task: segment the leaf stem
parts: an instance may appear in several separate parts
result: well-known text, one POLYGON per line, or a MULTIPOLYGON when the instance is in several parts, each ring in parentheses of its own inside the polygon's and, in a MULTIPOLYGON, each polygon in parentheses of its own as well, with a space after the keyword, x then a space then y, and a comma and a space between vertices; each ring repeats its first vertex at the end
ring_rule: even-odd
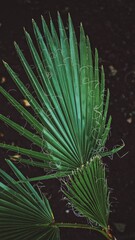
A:
POLYGON ((73 228, 77 229, 75 228, 84 229, 93 230, 98 232, 105 236, 107 239, 110 239, 108 235, 102 230, 92 227, 91 226, 87 224, 83 224, 71 223, 54 223, 54 225, 60 228, 73 228))
POLYGON ((73 223, 63 223, 55 222, 51 224, 52 227, 65 228, 69 228, 82 229, 86 229, 96 231, 100 233, 105 237, 107 238, 105 239, 112 240, 112 237, 105 232, 105 230, 99 229, 95 227, 91 227, 91 226, 87 224, 73 223))
POLYGON ((87 224, 73 223, 53 223, 53 225, 57 226, 55 227, 64 228, 75 228, 86 229, 96 231, 100 233, 105 237, 110 240, 111 239, 105 231, 103 230, 98 229, 94 227, 91 227, 91 226, 87 224))

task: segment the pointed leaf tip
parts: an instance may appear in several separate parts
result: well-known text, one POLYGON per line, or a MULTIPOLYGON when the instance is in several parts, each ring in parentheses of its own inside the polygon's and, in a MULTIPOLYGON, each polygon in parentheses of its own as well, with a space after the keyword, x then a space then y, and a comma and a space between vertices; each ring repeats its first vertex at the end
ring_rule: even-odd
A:
POLYGON ((15 48, 19 46, 18 45, 16 41, 14 41, 14 46, 15 48))
POLYGON ((57 14, 60 18, 60 13, 61 12, 57 11, 57 14))
POLYGON ((37 25, 35 20, 32 18, 32 22, 33 26, 36 26, 37 25))
POLYGON ((28 34, 28 33, 25 27, 23 27, 24 32, 27 36, 28 34))
POLYGON ((12 161, 8 159, 7 159, 4 160, 8 163, 12 161))
POLYGON ((3 60, 2 61, 5 66, 8 66, 8 63, 3 60))
POLYGON ((96 47, 95 50, 95 54, 98 58, 98 51, 96 47))
POLYGON ((68 17, 71 18, 70 12, 69 14, 68 12, 68 17))

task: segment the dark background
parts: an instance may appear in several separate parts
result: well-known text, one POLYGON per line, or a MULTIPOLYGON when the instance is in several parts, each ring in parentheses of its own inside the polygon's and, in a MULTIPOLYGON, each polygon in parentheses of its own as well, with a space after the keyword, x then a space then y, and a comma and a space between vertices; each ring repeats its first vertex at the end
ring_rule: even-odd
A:
MULTIPOLYGON (((115 154, 112 159, 108 158, 104 160, 108 167, 108 181, 110 188, 112 188, 111 200, 112 206, 110 217, 110 223, 114 232, 118 239, 135 239, 135 230, 134 226, 135 220, 135 156, 135 151, 134 140, 135 134, 134 130, 135 126, 135 2, 130 0, 105 0, 93 0, 88 2, 84 1, 73 1, 31 0, 6 0, 0 2, 0 58, 8 62, 15 70, 21 74, 23 80, 27 85, 27 80, 21 68, 13 46, 13 41, 16 40, 24 51, 25 55, 29 57, 22 28, 24 26, 32 34, 32 28, 31 19, 34 18, 40 26, 40 15, 42 14, 48 23, 50 14, 57 25, 57 16, 56 11, 59 10, 66 26, 67 23, 67 12, 70 12, 73 20, 76 32, 79 32, 79 23, 82 22, 86 33, 89 35, 93 50, 96 46, 99 52, 100 62, 104 65, 106 76, 106 86, 110 88, 111 95, 109 112, 113 118, 111 131, 107 146, 109 148, 119 145, 124 141, 125 147, 119 154, 115 154)), ((76 221, 83 222, 83 218, 77 218, 67 206, 59 190, 61 186, 59 182, 54 179, 44 183, 43 191, 48 192, 47 196, 50 200, 57 221, 76 221)), ((30 147, 29 142, 1 122, 0 125, 0 141, 4 141, 25 147, 30 147)), ((61 232, 61 240, 65 240, 74 239, 79 240, 86 239, 102 239, 101 237, 86 230, 66 230, 61 232)), ((12 91, 12 95, 20 101, 24 98, 21 95, 6 72, 0 61, 0 84, 6 89, 12 91)), ((0 112, 16 121, 22 123, 25 127, 25 122, 9 103, 0 95, 0 112)), ((34 176, 43 175, 43 171, 21 165, 17 166, 24 172, 26 176, 34 176)), ((12 175, 10 170, 3 159, 9 154, 4 150, 0 149, 0 167, 4 169, 12 175)))

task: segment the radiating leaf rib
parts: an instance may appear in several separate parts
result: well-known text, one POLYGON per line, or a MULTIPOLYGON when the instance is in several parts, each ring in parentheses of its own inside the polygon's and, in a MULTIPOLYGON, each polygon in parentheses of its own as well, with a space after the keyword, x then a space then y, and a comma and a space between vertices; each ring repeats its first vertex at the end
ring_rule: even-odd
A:
MULTIPOLYGON (((65 74, 67 77, 67 79, 66 79, 68 91, 69 91, 70 103, 72 117, 71 121, 72 119, 73 131, 75 135, 74 128, 77 129, 76 127, 75 120, 76 113, 75 104, 74 88, 73 85, 72 66, 70 52, 69 44, 67 34, 66 34, 64 26, 61 18, 59 12, 58 14, 58 22, 59 26, 60 42, 61 51, 63 59, 63 63, 65 68, 65 74)), ((54 28, 51 30, 54 31, 54 28)), ((52 26, 52 22, 51 20, 51 24, 52 26)), ((58 39, 58 37, 55 38, 58 39)))
POLYGON ((16 152, 19 154, 19 153, 30 157, 36 158, 40 160, 45 161, 43 162, 48 165, 46 165, 47 167, 50 163, 52 159, 50 154, 43 154, 43 153, 28 149, 16 146, 10 145, 4 143, 0 143, 0 147, 3 148, 16 152))
POLYGON ((68 15, 69 31, 69 38, 70 54, 71 58, 72 74, 74 81, 74 91, 75 101, 76 115, 76 123, 78 127, 78 133, 79 143, 81 146, 81 135, 80 131, 81 129, 81 107, 80 90, 80 82, 79 69, 80 65, 79 62, 78 49, 76 37, 72 21, 70 15, 68 15))
MULTIPOLYGON (((54 39, 52 39, 52 38, 49 31, 47 26, 42 16, 42 22, 44 34, 45 34, 45 38, 47 42, 47 45, 51 51, 49 55, 49 53, 47 49, 42 36, 35 22, 34 23, 33 28, 34 26, 34 31, 36 36, 37 42, 39 46, 40 51, 43 59, 43 63, 45 61, 47 65, 45 66, 49 68, 50 72, 52 67, 53 69, 54 75, 56 79, 54 80, 59 84, 57 85, 52 81, 54 81, 53 76, 51 80, 54 87, 55 92, 60 94, 58 96, 58 97, 61 96, 62 90, 61 86, 62 82, 62 81, 59 80, 59 72, 58 67, 60 63, 62 64, 64 62, 62 62, 63 60, 61 54, 58 54, 58 50, 60 50, 54 43, 54 39), (45 54, 43 50, 44 49, 46 50, 48 55, 50 59, 51 64, 49 65, 48 59, 47 59, 45 54), (51 54, 55 53, 55 58, 51 58, 51 54), (60 59, 58 58, 59 56, 60 58, 60 59), (57 54, 57 58, 56 56, 57 54), (60 61, 61 59, 61 62, 60 61)), ((61 104, 60 107, 62 108, 61 110, 63 110, 63 108, 61 104)), ((66 101, 66 99, 63 99, 63 101, 66 101)), ((67 84, 65 83, 63 82, 63 84, 67 84)), ((64 121, 63 123, 65 124, 64 121)), ((57 109, 59 110, 61 109, 57 109)), ((55 38, 56 40, 56 37, 55 38)), ((59 46, 59 43, 58 44, 59 46)), ((59 98, 58 99, 59 101, 59 98)), ((66 122, 66 119, 65 120, 66 122)), ((68 122, 67 123, 68 125, 68 122)))
MULTIPOLYGON (((4 183, 0 183, 0 185, 5 192, 4 193, 8 195, 9 195, 9 191, 8 193, 9 190, 12 197, 13 194, 14 196, 16 191, 21 194, 23 194, 23 196, 27 198, 27 199, 33 208, 33 201, 35 204, 35 199, 26 191, 27 190, 23 188, 20 184, 16 184, 16 181, 1 169, 0 170, 0 175, 2 179, 6 182, 6 184, 11 187, 11 185, 13 190, 10 191, 9 187, 6 187, 8 186, 3 184, 4 183)), ((17 195, 16 199, 20 199, 20 197, 23 201, 23 198, 21 198, 21 195, 17 195)), ((23 186, 25 186, 24 184, 23 186)), ((2 193, 3 195, 3 192, 2 193)))
POLYGON ((71 108, 72 112, 72 116, 73 122, 72 120, 73 130, 72 129, 73 133, 75 130, 74 138, 76 138, 78 150, 79 156, 81 157, 79 142, 78 137, 78 133, 76 121, 77 121, 76 110, 75 104, 76 106, 75 99, 75 95, 73 91, 74 91, 73 82, 73 76, 72 71, 73 73, 72 59, 70 55, 70 49, 68 44, 66 40, 66 35, 63 28, 62 27, 62 23, 60 17, 58 17, 59 23, 60 37, 61 35, 60 41, 61 39, 61 45, 63 57, 65 69, 67 76, 68 87, 70 95, 70 100, 72 103, 71 108), (74 107, 74 111, 73 109, 74 107))
MULTIPOLYGON (((111 120, 112 120, 111 116, 110 116, 108 121, 106 125, 107 117, 108 108, 109 100, 109 90, 107 90, 107 94, 105 104, 104 109, 102 109, 103 107, 102 108, 103 102, 99 109, 100 113, 99 120, 99 128, 96 138, 95 136, 95 141, 96 139, 100 142, 99 143, 96 147, 96 140, 95 142, 95 146, 93 142, 94 149, 97 149, 97 154, 101 152, 106 143, 108 135, 110 130, 111 120)), ((102 98, 102 94, 101 92, 101 96, 102 98)), ((102 83, 101 83, 101 84, 105 85, 102 83)), ((90 154, 89 157, 91 156, 90 154)))
MULTIPOLYGON (((51 179, 57 179, 62 178, 66 176, 70 173, 71 173, 71 170, 66 172, 62 171, 57 172, 59 171, 55 172, 57 173, 48 174, 36 177, 26 179, 28 180, 25 180, 31 182, 36 181, 41 181, 51 179)), ((21 183, 26 181, 20 181, 21 183)))
MULTIPOLYGON (((73 73, 72 67, 73 68, 72 64, 72 60, 70 52, 70 48, 67 35, 61 18, 59 12, 58 14, 59 33, 60 35, 60 43, 61 51, 63 59, 63 67, 64 65, 66 79, 65 80, 67 84, 67 88, 69 93, 69 98, 70 104, 69 102, 70 113, 72 124, 70 130, 72 134, 78 150, 79 158, 81 158, 81 150, 79 144, 78 133, 76 121, 76 108, 75 99, 73 73)), ((55 30, 54 27, 52 27, 52 34, 55 30)), ((53 26, 52 20, 51 22, 51 26, 53 26)), ((55 38, 58 39, 58 37, 55 38)))
MULTIPOLYGON (((60 91, 59 88, 59 84, 58 86, 54 83, 53 76, 52 79, 48 77, 44 82, 46 90, 50 99, 51 99, 51 103, 54 104, 54 108, 56 111, 58 115, 57 116, 59 119, 60 117, 62 118, 57 120, 62 121, 62 125, 64 123, 65 125, 65 116, 62 115, 61 102, 59 101, 61 97, 60 91), (57 91, 59 91, 59 95, 58 93, 57 91), (64 122, 63 120, 64 118, 64 122)), ((34 32, 36 37, 40 52, 42 57, 43 63, 46 62, 46 68, 53 67, 53 59, 51 59, 51 53, 49 53, 46 46, 43 38, 34 20, 33 19, 33 24, 34 32), (50 59, 50 63, 49 65, 48 59, 50 59), (48 58, 46 56, 47 54, 48 58), (43 52, 46 51, 45 53, 43 52)), ((47 35, 49 34, 48 31, 49 31, 47 27, 47 35)), ((57 82, 57 77, 56 79, 56 84, 57 82)), ((56 75, 55 76, 56 78, 56 75)))
MULTIPOLYGON (((89 81, 91 80, 89 74, 88 76, 89 71, 88 70, 89 66, 87 49, 87 45, 86 38, 82 24, 80 26, 80 75, 81 87, 80 85, 81 91, 80 95, 81 99, 81 130, 82 140, 81 147, 83 151, 83 156, 85 156, 87 144, 87 132, 88 126, 86 125, 90 123, 87 121, 88 115, 87 117, 88 111, 88 99, 89 101, 88 93, 89 81)), ((90 119, 89 120, 90 122, 90 119)))
MULTIPOLYGON (((72 171, 76 166, 76 162, 72 161, 72 164, 70 168, 69 163, 69 159, 63 158, 63 156, 59 154, 61 153, 55 154, 57 153, 53 154, 55 157, 55 162, 52 157, 52 155, 51 151, 50 153, 43 153, 35 151, 20 147, 6 144, 4 143, 0 143, 0 147, 6 149, 7 149, 11 151, 16 152, 20 154, 22 154, 26 156, 33 157, 31 158, 38 159, 39 161, 39 165, 41 160, 44 164, 44 167, 48 169, 55 170, 57 169, 58 171, 62 169, 64 172, 69 170, 72 171), (66 163, 67 161, 67 165, 66 163)), ((31 166, 32 165, 29 160, 27 163, 29 166, 29 162, 31 166)), ((21 158, 19 161, 21 162, 21 158)), ((22 161, 23 163, 23 160, 22 161)))
POLYGON ((108 136, 110 131, 111 123, 112 119, 111 116, 110 116, 106 126, 103 134, 101 146, 105 146, 107 139, 108 136))
MULTIPOLYGON (((102 134, 104 131, 104 122, 102 116, 102 110, 104 103, 104 98, 103 100, 104 93, 103 91, 104 83, 103 75, 100 83, 100 79, 99 76, 98 55, 97 50, 95 50, 95 63, 94 70, 93 81, 92 79, 93 84, 92 88, 93 92, 91 101, 93 102, 93 113, 91 121, 92 122, 91 129, 91 133, 89 137, 89 141, 92 137, 92 140, 89 147, 89 155, 87 156, 91 157, 92 151, 91 145, 92 147, 93 145, 93 149, 98 149, 98 145, 97 143, 101 141, 102 143, 102 134), (101 91, 100 92, 100 87, 103 90, 101 91)), ((89 41, 88 43, 89 51, 90 51, 89 41)))
MULTIPOLYGON (((63 55, 61 55, 60 44, 54 27, 52 21, 49 23, 51 23, 51 27, 53 38, 53 40, 48 32, 49 31, 43 18, 42 17, 42 21, 44 33, 47 41, 50 46, 51 52, 56 55, 54 56, 56 57, 51 60, 54 62, 55 70, 57 73, 58 79, 57 77, 56 83, 58 82, 59 83, 54 85, 57 86, 62 86, 61 84, 68 84, 69 81, 68 79, 71 78, 71 73, 67 75, 66 74, 65 69, 67 65, 65 64, 64 59, 65 59, 63 55), (60 71, 61 69, 61 74, 63 74, 62 77, 59 77, 60 71), (63 71, 65 72, 62 73, 62 70, 63 71), (60 65, 60 69, 59 67, 60 65)), ((72 105, 71 105, 70 101, 72 101, 68 98, 73 95, 69 92, 72 91, 72 88, 69 89, 68 85, 67 86, 65 85, 65 87, 60 87, 61 95, 63 96, 63 100, 67 102, 68 101, 64 108, 64 115, 66 114, 65 122, 66 124, 70 129, 69 133, 72 134, 73 137, 75 142, 76 142, 76 137, 75 132, 76 126, 74 118, 73 120, 73 115, 71 111, 74 105, 74 101, 72 105), (67 89, 69 90, 66 90, 67 89), (70 95, 67 95, 68 94, 70 95)), ((44 51, 43 53, 43 60, 44 60, 46 56, 44 55, 44 51)), ((40 44, 40 49, 45 48, 41 46, 41 42, 40 44)), ((63 111, 63 107, 61 105, 61 107, 63 111)), ((59 39, 63 42, 61 38, 59 39)), ((42 39, 40 36, 40 40, 42 39)), ((44 44, 43 41, 42 43, 44 44)), ((77 146, 78 148, 78 145, 77 146)))
MULTIPOLYGON (((26 207, 29 212, 30 210, 32 214, 35 214, 36 213, 39 218, 42 219, 44 217, 44 213, 42 211, 42 214, 37 211, 37 207, 33 204, 35 204, 35 200, 34 202, 30 201, 34 199, 29 199, 29 200, 23 197, 21 196, 23 195, 16 195, 16 191, 13 190, 5 185, 1 183, 0 182, 0 186, 3 190, 3 192, 1 192, 1 198, 6 200, 7 201, 14 203, 13 196, 14 194, 17 204, 19 204, 19 205, 24 207, 24 199, 25 201, 25 209, 26 207)), ((0 206, 1 212, 2 213, 3 211, 3 226, 4 224, 4 220, 8 215, 9 217, 9 214, 8 209, 6 213, 6 204, 5 207, 0 206)), ((13 220, 11 223, 10 220, 9 218, 10 225, 12 228, 14 224, 13 220)), ((26 195, 27 192, 25 190, 25 195, 28 199, 29 197, 29 195, 26 195)), ((22 224, 18 222, 17 224, 16 222, 16 226, 19 225, 20 225, 22 224)), ((27 220, 28 219, 25 219, 25 223, 27 220)), ((29 224, 27 223, 26 223, 27 225, 29 224)), ((24 195, 24 190, 23 193, 24 195)), ((20 185, 19 186, 20 188, 20 185)), ((6 220, 7 222, 7 219, 6 220)))
POLYGON ((93 98, 94 94, 93 79, 93 64, 92 53, 88 36, 87 36, 86 40, 87 44, 88 64, 88 74, 89 80, 88 84, 87 101, 87 105, 86 120, 86 124, 85 128, 86 134, 86 141, 85 158, 85 163, 88 159, 88 155, 89 151, 92 151, 91 144, 92 137, 91 137, 93 129, 93 112, 93 98))
POLYGON ((101 112, 102 115, 104 106, 105 94, 105 75, 103 66, 101 66, 100 79, 101 77, 100 91, 99 89, 100 93, 100 98, 101 104, 100 106, 101 112))
MULTIPOLYGON (((79 176, 79 179, 78 177, 75 181, 75 179, 72 181, 71 182, 73 189, 72 191, 70 188, 70 192, 74 195, 76 192, 77 196, 79 194, 81 200, 84 202, 85 208, 87 208, 87 212, 88 210, 88 203, 90 200, 92 207, 92 212, 97 211, 97 206, 95 204, 95 198, 94 200, 91 196, 91 193, 93 189, 91 188, 89 191, 89 186, 83 187, 85 186, 84 183, 84 175, 83 177, 79 176), (81 181, 82 185, 77 186, 77 182, 80 181, 81 181)), ((80 204, 79 204, 80 206, 82 205, 80 204)))
MULTIPOLYGON (((0 168, 0 176, 8 183, 9 187, 2 183, 0 183, 0 239, 13 239, 22 240, 26 239, 30 240, 32 239, 36 240, 39 239, 43 239, 43 237, 47 237, 49 240, 53 235, 53 239, 60 240, 59 229, 56 227, 54 228, 49 225, 53 223, 54 219, 48 200, 41 193, 37 193, 29 182, 25 182, 22 184, 16 184, 16 181, 3 171, 0 168), (40 224, 44 224, 44 227, 40 227, 40 224)), ((14 165, 11 161, 7 161, 8 163, 19 180, 27 180, 18 169, 14 165)))
POLYGON ((69 182, 67 182, 67 191, 63 190, 63 191, 73 206, 76 210, 95 224, 95 223, 99 226, 105 228, 103 229, 107 229, 108 221, 108 219, 110 208, 108 196, 109 193, 105 176, 105 169, 102 162, 100 157, 99 156, 95 156, 92 160, 83 167, 73 172, 69 179, 69 182))
MULTIPOLYGON (((63 84, 67 82, 65 81, 61 81, 62 77, 64 78, 65 75, 64 74, 60 76, 61 77, 59 81, 58 79, 59 79, 59 75, 61 71, 62 67, 60 67, 56 78, 58 82, 58 85, 56 84, 55 85, 56 93, 57 91, 57 90, 58 86, 61 87, 59 88, 61 92, 60 95, 61 97, 61 93, 63 96, 63 91, 64 91, 64 95, 67 92, 65 87, 66 87, 66 84, 64 88, 65 89, 63 89, 62 85, 64 86, 63 84)), ((37 39, 39 42, 38 44, 40 45, 40 49, 44 49, 43 40, 38 29, 37 28, 37 27, 34 23, 34 29, 36 32, 36 36, 38 33, 40 37, 37 37, 37 39), (40 42, 39 40, 40 38, 40 42)), ((57 58, 56 61, 55 76, 56 76, 57 69, 60 63, 62 63, 62 58, 61 60, 57 58)), ((66 140, 67 142, 68 140, 68 145, 70 145, 70 148, 73 148, 73 144, 72 146, 71 143, 75 144, 74 143, 73 141, 72 138, 68 139, 67 137, 66 140)), ((32 52, 34 49, 34 53, 36 50, 34 48, 34 46, 32 45, 31 50, 32 52)), ((68 110, 68 104, 67 104, 64 109, 64 111, 65 113, 67 108, 68 110)), ((64 99, 62 100, 67 101, 67 97, 66 96, 62 98, 64 99)), ((32 44, 31 40, 30 40, 30 36, 28 40, 29 41, 30 41, 29 45, 29 47, 31 43, 32 44)), ((68 135, 70 134, 69 138, 70 137, 71 137, 70 131, 68 129, 68 135)), ((58 53, 58 52, 57 49, 55 54, 57 57, 58 53)), ((53 63, 51 63, 54 68, 55 64, 55 62, 53 63)), ((66 130, 68 125, 67 125, 66 124, 66 129, 64 130, 66 130)), ((69 118, 66 114, 66 118, 68 117, 68 120, 69 118)), ((45 58, 47 56, 44 56, 44 60, 45 58)), ((61 115, 60 116, 58 115, 60 119, 61 115)), ((66 120, 65 118, 64 125, 66 120)), ((68 124, 70 123, 70 122, 69 120, 68 124)), ((65 131, 65 135, 66 137, 66 133, 65 131)), ((58 108, 57 106, 56 110, 58 108)), ((74 148, 73 151, 75 151, 74 148)), ((41 63, 40 66, 41 68, 41 63)), ((52 61, 51 59, 50 61, 52 61)), ((43 53, 44 55, 44 52, 43 53)), ((35 57, 35 54, 34 55, 35 57)), ((63 107, 62 108, 63 110, 63 107)), ((70 115, 71 117, 71 114, 70 115)), ((75 153, 76 155, 76 152, 75 153)))
POLYGON ((1 87, 0 86, 0 91, 7 99, 18 111, 34 128, 36 130, 40 133, 44 132, 43 131, 43 127, 41 123, 40 123, 20 104, 7 92, 1 87))
MULTIPOLYGON (((45 94, 32 70, 29 65, 21 51, 17 45, 16 44, 16 49, 19 56, 27 74, 28 75, 30 80, 36 91, 40 101, 41 101, 43 109, 45 105, 45 111, 47 111, 47 114, 44 114, 43 124, 47 124, 48 126, 48 127, 54 136, 56 135, 56 137, 61 144, 72 154, 73 151, 71 143, 67 137, 66 136, 65 131, 63 131, 63 129, 59 120, 55 112, 56 110, 52 107, 50 102, 46 94, 45 94), (70 152, 70 147, 72 150, 72 152, 70 152)), ((40 70, 44 72, 42 74, 44 77, 45 73, 42 64, 42 63, 35 48, 29 35, 26 33, 28 43, 29 41, 29 46, 31 49, 31 51, 34 51, 33 56, 34 54, 34 59, 36 59, 36 61, 35 63, 39 69, 38 65, 39 66, 43 68, 40 70)), ((24 95, 24 90, 23 93, 24 95)))
MULTIPOLYGON (((19 159, 19 161, 30 165, 37 166, 54 170, 59 176, 59 172, 68 174, 75 169, 83 165, 97 154, 104 156, 118 151, 120 147, 119 148, 104 152, 105 146, 109 133, 111 121, 111 117, 107 117, 109 101, 109 90, 105 95, 105 79, 103 67, 99 67, 98 53, 96 49, 93 55, 88 36, 86 37, 82 24, 80 26, 80 38, 78 43, 70 15, 68 17, 68 35, 59 14, 58 12, 58 34, 51 18, 50 19, 50 29, 42 16, 42 25, 43 35, 35 21, 32 19, 34 33, 38 48, 35 46, 33 41, 28 32, 25 31, 26 40, 34 63, 35 69, 33 70, 18 45, 15 43, 16 50, 28 78, 36 95, 36 99, 30 92, 18 76, 7 63, 3 63, 11 76, 23 95, 29 102, 32 108, 35 113, 36 117, 31 114, 8 93, 0 87, 0 91, 19 112, 24 118, 36 131, 35 135, 22 127, 18 124, 5 117, 0 115, 1 120, 5 120, 7 124, 20 133, 40 147, 40 142, 42 142, 41 149, 49 154, 43 153, 40 155, 36 152, 36 157, 33 156, 34 152, 28 152, 27 149, 20 149, 24 155, 31 154, 30 157, 35 158, 35 165, 30 159, 19 159), (51 158, 51 166, 49 166, 50 163, 48 158, 51 158)), ((17 151, 16 147, 5 145, 5 148, 15 151, 17 151)))
MULTIPOLYGON (((3 213, 3 226, 5 223, 5 221, 10 223, 10 227, 13 228, 13 227, 17 227, 21 228, 22 227, 22 223, 27 227, 31 226, 30 220, 34 219, 35 215, 36 214, 39 220, 40 219, 41 221, 45 221, 44 217, 46 216, 46 221, 49 221, 48 213, 41 211, 43 209, 37 206, 39 206, 39 202, 33 198, 29 197, 29 194, 33 194, 29 192, 27 196, 26 193, 27 191, 20 193, 26 196, 24 198, 21 194, 16 194, 16 191, 14 191, 10 188, 3 188, 3 186, 1 184, 3 191, 2 193, 1 191, 1 204, 0 208, 1 212, 1 216, 3 213), (14 222, 11 223, 10 215, 9 211, 11 208, 14 212, 14 214, 18 220, 21 219, 21 222, 18 221, 18 222, 14 224, 14 222), (27 218, 27 215, 29 215, 32 217, 27 218), (19 213, 20 212, 21 213, 22 212, 21 216, 19 213), (40 211, 37 211, 37 209, 39 210, 40 208, 40 211), (14 198, 13 200, 13 196, 15 196, 14 198), (13 204, 16 203, 16 205, 13 204), (9 216, 9 220, 8 218, 9 216)), ((18 183, 19 187, 21 186, 18 183)), ((19 192, 21 192, 20 189, 19 192)))
MULTIPOLYGON (((33 186, 28 182, 26 182, 25 185, 26 190, 30 192, 37 201, 43 206, 44 206, 44 203, 41 199, 39 195, 35 190, 34 188, 33 190, 33 186)), ((7 162, 14 173, 19 180, 26 180, 26 178, 24 176, 11 161, 7 160, 7 162)), ((49 204, 46 198, 46 204, 48 207, 47 212, 46 210, 46 214, 50 215, 51 208, 50 210, 49 204)), ((43 194, 41 197, 43 198, 43 194)), ((39 207, 40 209, 40 206, 39 207)))
MULTIPOLYGON (((36 161, 32 159, 23 159, 21 156, 18 160, 17 158, 17 162, 26 164, 30 166, 42 168, 44 168, 44 170, 50 170, 48 169, 53 170, 51 169, 56 170, 57 170, 55 163, 54 164, 52 160, 52 162, 50 161, 49 165, 48 162, 47 164, 45 160, 42 162, 38 161, 39 159, 36 161)), ((12 160, 16 161, 16 158, 15 160, 12 156, 11 159, 12 160)))
POLYGON ((25 137, 34 143, 41 148, 45 148, 44 149, 46 148, 46 141, 45 143, 44 139, 40 138, 39 136, 34 134, 35 133, 32 133, 29 131, 24 127, 16 123, 3 115, 0 114, 0 120, 1 120, 7 124, 12 128, 16 130, 18 133, 19 131, 19 134, 25 137))
MULTIPOLYGON (((14 82, 18 85, 19 83, 19 89, 24 93, 22 94, 26 94, 26 96, 28 99, 31 105, 33 105, 33 109, 38 116, 42 119, 42 124, 44 124, 44 127, 42 131, 42 136, 43 134, 44 138, 48 138, 45 140, 48 141, 49 145, 49 146, 53 144, 53 147, 57 148, 61 151, 64 151, 66 156, 68 154, 69 159, 71 155, 71 153, 70 152, 70 156, 66 150, 65 152, 65 147, 68 147, 65 144, 63 149, 62 143, 59 147, 58 141, 57 142, 55 141, 58 140, 58 137, 57 131, 53 130, 53 126, 51 125, 49 120, 47 120, 44 110, 43 110, 32 96, 28 90, 9 66, 9 65, 5 63, 5 65, 7 69, 11 75, 11 77, 16 81, 14 82), (51 132, 48 131, 53 131, 53 135, 51 132), (45 127, 47 127, 47 131, 46 129, 45 127)), ((14 106, 20 111, 18 112, 23 111, 23 114, 27 112, 26 111, 25 109, 5 91, 5 95, 4 93, 4 89, 3 88, 3 93, 8 99, 9 101, 9 95, 12 102, 14 101, 14 106)), ((38 124, 39 125, 40 124, 36 121, 36 128, 38 124)), ((32 118, 35 122, 35 120, 33 117, 32 118)), ((30 117, 30 114, 29 115, 30 117)), ((60 138, 59 139, 60 141, 60 138)))
POLYGON ((97 160, 95 162, 93 158, 94 163, 93 164, 93 169, 88 168, 88 177, 89 177, 92 184, 92 193, 97 204, 97 208, 99 213, 98 218, 101 220, 99 221, 103 221, 103 215, 104 217, 104 223, 105 225, 106 213, 106 212, 110 212, 109 211, 106 205, 108 204, 109 206, 109 202, 107 203, 108 193, 106 190, 107 189, 107 185, 104 172, 105 171, 104 166, 100 165, 102 164, 101 160, 99 163, 97 160), (91 175, 91 179, 90 177, 91 175), (93 181, 92 179, 93 177, 93 181), (96 181, 96 185, 95 183, 96 181), (104 187, 105 185, 105 189, 104 187), (105 212, 104 210, 105 208, 105 212))
POLYGON ((96 48, 95 51, 95 58, 94 73, 94 81, 95 85, 94 83, 95 87, 95 99, 94 97, 95 101, 95 105, 99 105, 99 83, 100 85, 99 78, 99 67, 98 56, 98 52, 96 48))
POLYGON ((53 139, 51 134, 50 133, 46 131, 45 127, 43 127, 43 125, 36 120, 28 111, 23 108, 21 104, 20 104, 8 93, 1 87, 0 86, 0 91, 14 106, 23 116, 33 127, 34 124, 34 128, 40 133, 43 138, 47 141, 49 140, 49 143, 52 145, 54 145, 54 149, 53 146, 51 147, 50 151, 53 151, 55 157, 55 151, 57 155, 57 151, 61 156, 61 154, 64 150, 64 156, 68 156, 70 160, 71 156, 71 154, 70 156, 60 144, 59 146, 59 143, 53 139))
POLYGON ((85 186, 84 191, 86 194, 86 207, 88 202, 88 201, 92 201, 91 202, 93 209, 92 209, 94 213, 94 210, 96 214, 96 211, 100 211, 99 207, 100 206, 96 205, 96 202, 98 199, 95 193, 95 187, 94 189, 95 185, 94 187, 92 183, 90 186, 91 179, 92 177, 91 175, 87 176, 87 171, 84 175, 84 172, 83 174, 78 176, 79 180, 82 184, 81 189, 82 191, 83 189, 82 185, 83 186, 85 186), (92 195, 94 195, 94 199, 93 197, 92 195))

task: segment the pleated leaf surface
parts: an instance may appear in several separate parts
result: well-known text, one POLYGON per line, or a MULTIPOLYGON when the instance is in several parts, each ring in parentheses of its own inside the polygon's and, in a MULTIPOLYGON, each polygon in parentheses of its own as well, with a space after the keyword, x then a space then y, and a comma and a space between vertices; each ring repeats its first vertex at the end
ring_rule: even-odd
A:
POLYGON ((108 221, 110 209, 109 198, 109 192, 105 175, 105 168, 99 156, 95 156, 91 161, 81 168, 73 172, 66 184, 67 189, 62 191, 65 193, 65 194, 67 198, 75 210, 79 212, 83 217, 85 217, 92 223, 98 227, 101 227, 106 230, 108 229, 108 221))
POLYGON ((20 159, 20 162, 39 167, 56 172, 57 177, 69 174, 78 167, 90 160, 90 158, 98 154, 105 156, 115 153, 122 148, 120 146, 109 151, 104 150, 110 129, 111 121, 111 117, 107 117, 109 98, 109 90, 105 90, 105 79, 103 67, 99 68, 98 55, 97 49, 93 54, 90 44, 89 39, 84 32, 82 24, 80 24, 80 41, 77 40, 70 14, 68 18, 68 34, 58 13, 58 25, 59 31, 58 34, 51 18, 49 28, 42 16, 42 34, 34 20, 32 20, 34 33, 37 44, 35 46, 31 37, 28 32, 24 30, 26 39, 35 68, 33 69, 24 55, 20 47, 15 42, 15 48, 28 79, 33 89, 35 95, 26 87, 21 79, 8 64, 4 62, 4 64, 11 77, 33 110, 33 115, 0 86, 0 91, 31 126, 35 130, 35 134, 19 124, 0 114, 0 119, 40 148, 39 152, 17 146, 11 146, 7 144, 0 143, 0 147, 22 154, 24 157, 20 159))
POLYGON ((0 170, 0 176, 4 181, 5 183, 0 182, 0 239, 8 240, 12 239, 19 240, 25 240, 23 239, 29 240, 33 239, 34 240, 45 240, 43 239, 52 240, 60 240, 59 229, 56 227, 52 227, 51 224, 54 223, 54 217, 51 208, 47 199, 41 192, 37 192, 29 182, 21 184, 17 184, 17 180, 26 180, 26 179, 22 174, 15 166, 10 160, 7 161, 17 178, 16 181, 1 169, 0 170))

